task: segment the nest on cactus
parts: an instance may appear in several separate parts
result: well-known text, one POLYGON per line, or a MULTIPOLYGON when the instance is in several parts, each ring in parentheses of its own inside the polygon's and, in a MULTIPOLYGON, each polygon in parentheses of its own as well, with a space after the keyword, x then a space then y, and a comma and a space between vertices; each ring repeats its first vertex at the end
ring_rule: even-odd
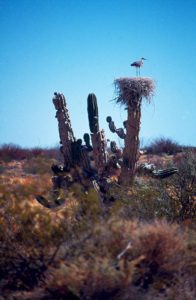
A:
POLYGON ((125 78, 120 78, 115 80, 114 83, 116 90, 117 96, 114 100, 118 103, 128 106, 128 105, 133 106, 137 101, 141 101, 142 98, 145 98, 149 103, 154 93, 155 85, 154 81, 150 78, 143 78, 139 77, 134 78, 124 77, 125 78))

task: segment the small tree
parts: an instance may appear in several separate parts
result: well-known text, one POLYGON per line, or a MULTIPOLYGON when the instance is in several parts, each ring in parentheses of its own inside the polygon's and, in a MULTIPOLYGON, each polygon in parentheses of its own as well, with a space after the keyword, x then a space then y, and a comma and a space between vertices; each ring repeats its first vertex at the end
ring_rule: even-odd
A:
POLYGON ((155 85, 153 80, 149 78, 120 78, 116 79, 114 83, 116 88, 117 94, 116 102, 125 105, 128 112, 128 118, 126 124, 126 129, 125 146, 123 152, 123 163, 121 175, 120 180, 124 185, 128 185, 132 184, 134 176, 137 157, 139 145, 139 136, 141 113, 141 107, 142 99, 145 98, 149 103, 153 94, 155 85))

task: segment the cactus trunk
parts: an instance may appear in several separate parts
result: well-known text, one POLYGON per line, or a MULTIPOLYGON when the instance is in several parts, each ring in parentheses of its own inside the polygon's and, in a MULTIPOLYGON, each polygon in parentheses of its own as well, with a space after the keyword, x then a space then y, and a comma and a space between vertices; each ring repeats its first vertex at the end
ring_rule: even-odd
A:
POLYGON ((120 178, 121 183, 127 185, 132 184, 134 177, 135 169, 138 156, 139 140, 139 136, 141 113, 141 105, 143 98, 150 102, 152 96, 153 96, 155 85, 153 80, 149 78, 133 78, 123 77, 115 80, 115 84, 117 95, 116 102, 125 105, 128 112, 128 121, 124 122, 126 130, 125 143, 125 147, 123 153, 123 163, 122 170, 120 178))
POLYGON ((93 156, 95 161, 95 165, 99 175, 101 175, 103 172, 107 161, 107 157, 105 149, 105 135, 103 130, 91 134, 91 138, 93 147, 93 156))
POLYGON ((98 174, 102 174, 103 171, 107 161, 107 157, 105 149, 105 137, 104 132, 103 130, 99 131, 98 109, 97 100, 95 94, 92 93, 88 95, 87 102, 87 106, 89 122, 89 125, 91 133, 91 137, 93 149, 93 155, 95 163, 95 164, 98 174))
POLYGON ((138 158, 139 144, 139 132, 140 128, 141 110, 141 99, 137 99, 136 103, 137 103, 134 107, 129 105, 128 106, 128 118, 126 126, 127 132, 125 139, 125 146, 123 152, 123 163, 122 170, 120 178, 120 181, 125 185, 131 185, 133 182, 135 172, 136 164, 138 158))
POLYGON ((68 110, 66 106, 66 102, 65 98, 63 94, 55 93, 55 95, 53 99, 53 103, 57 111, 56 113, 56 117, 58 121, 59 133, 60 138, 60 142, 62 145, 61 149, 64 157, 64 164, 67 165, 71 165, 72 163, 71 143, 75 140, 73 132, 71 125, 71 122, 69 116, 68 110))

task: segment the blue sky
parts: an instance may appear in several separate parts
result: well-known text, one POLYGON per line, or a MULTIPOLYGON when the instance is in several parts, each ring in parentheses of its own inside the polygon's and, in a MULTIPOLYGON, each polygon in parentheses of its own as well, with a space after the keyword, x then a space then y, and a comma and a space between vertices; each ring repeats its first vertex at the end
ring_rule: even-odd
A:
POLYGON ((103 0, 68 0, 0 0, 0 38, 1 42, 0 53, 0 144, 12 142, 24 146, 55 146, 59 141, 57 124, 52 99, 54 90, 65 94, 74 132, 77 138, 82 137, 84 132, 89 132, 86 103, 88 93, 94 92, 98 100, 100 120, 100 127, 105 129, 107 138, 121 142, 107 129, 106 116, 111 115, 115 121, 117 127, 121 127, 123 122, 126 118, 126 111, 112 102, 115 97, 114 87, 113 83, 115 78, 127 76, 135 76, 135 70, 130 67, 130 63, 142 57, 148 58, 141 72, 141 76, 153 78, 156 82, 156 91, 151 105, 144 104, 142 110, 142 117, 140 137, 141 143, 145 143, 157 137, 163 136, 171 138, 183 144, 196 146, 196 21, 196 0, 166 0, 103 0))

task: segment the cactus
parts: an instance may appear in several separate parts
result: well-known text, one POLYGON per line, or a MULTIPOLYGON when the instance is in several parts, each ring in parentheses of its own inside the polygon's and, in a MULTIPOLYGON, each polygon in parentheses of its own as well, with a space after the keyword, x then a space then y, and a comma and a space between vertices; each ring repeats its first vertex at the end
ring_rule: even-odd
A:
POLYGON ((89 122, 89 125, 91 133, 95 133, 99 131, 98 114, 97 98, 96 98, 95 94, 92 93, 88 95, 87 102, 87 106, 89 122))
POLYGON ((111 141, 110 146, 112 153, 116 153, 118 148, 117 147, 116 142, 115 141, 111 141))
POLYGON ((152 174, 154 177, 155 178, 159 178, 161 179, 166 178, 174 174, 178 173, 178 169, 174 167, 171 167, 171 168, 160 170, 154 170, 152 173, 152 174))
MULTIPOLYGON (((120 182, 126 185, 132 185, 136 168, 136 163, 138 158, 139 140, 139 136, 141 117, 141 108, 142 100, 145 99, 149 102, 153 94, 155 85, 153 80, 149 78, 143 78, 120 78, 115 80, 115 84, 117 95, 116 102, 124 105, 128 113, 127 120, 124 124, 126 130, 125 141, 125 146, 123 152, 123 165, 121 174, 120 178, 120 182)), ((124 133, 119 131, 118 135, 124 133)))
POLYGON ((83 136, 84 141, 87 148, 91 147, 90 142, 90 137, 88 133, 85 133, 83 136))
POLYGON ((116 131, 116 127, 114 123, 114 121, 113 121, 111 116, 107 116, 106 120, 108 123, 109 128, 112 133, 115 133, 116 131))
POLYGON ((93 155, 95 163, 95 164, 98 174, 102 173, 105 167, 107 160, 106 150, 105 149, 106 145, 104 131, 99 129, 98 114, 98 108, 96 95, 92 93, 88 95, 87 102, 87 106, 89 122, 89 125, 91 133, 91 139, 93 147, 93 155))
MULTIPOLYGON (((123 128, 119 128, 117 129, 115 125, 114 121, 113 121, 111 116, 107 116, 106 120, 108 123, 109 128, 112 133, 116 133, 121 139, 125 139, 126 137, 126 135, 123 128)), ((125 126, 126 122, 125 120, 123 123, 124 128, 125 127, 126 128, 125 126)))
POLYGON ((82 145, 82 141, 83 140, 79 139, 76 141, 72 142, 71 147, 72 161, 74 165, 80 165, 81 161, 81 155, 82 145))

